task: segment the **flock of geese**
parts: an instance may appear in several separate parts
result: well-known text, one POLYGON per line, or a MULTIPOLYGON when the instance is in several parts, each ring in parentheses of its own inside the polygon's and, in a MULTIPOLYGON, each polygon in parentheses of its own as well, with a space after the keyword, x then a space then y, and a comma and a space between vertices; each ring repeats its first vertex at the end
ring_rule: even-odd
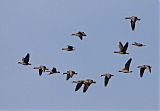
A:
MULTIPOLYGON (((75 91, 78 91, 82 86, 83 85, 84 85, 83 90, 84 94, 86 92, 89 86, 93 83, 95 84, 97 82, 91 79, 87 79, 85 80, 80 80, 74 81, 72 82, 77 84, 75 88, 75 91)), ((47 72, 49 76, 50 75, 57 73, 60 73, 60 71, 58 71, 54 66, 51 70, 45 66, 41 65, 42 66, 35 67, 32 69, 37 69, 39 72, 39 76, 43 75, 41 74, 47 72)), ((126 54, 130 54, 127 51, 127 50, 129 43, 127 42, 123 45, 120 41, 119 43, 119 51, 114 51, 114 53, 123 54, 123 55, 126 54)), ((130 58, 125 64, 124 68, 122 68, 122 69, 118 71, 124 73, 129 73, 133 72, 129 69, 130 67, 130 63, 131 65, 132 58, 130 58)), ((130 16, 132 17, 127 17, 124 19, 130 19, 131 27, 132 31, 136 30, 135 29, 135 25, 137 20, 140 21, 140 19, 139 18, 135 16, 130 16)), ((140 77, 142 77, 144 73, 144 72, 147 68, 148 70, 151 74, 151 66, 149 65, 142 65, 137 67, 138 68, 140 68, 140 77)), ((19 64, 26 65, 31 65, 31 63, 29 63, 30 55, 28 52, 26 56, 22 58, 22 60, 18 62, 19 64)), ((101 77, 105 76, 104 77, 104 86, 106 87, 109 81, 113 75, 109 73, 104 73, 106 74, 102 74, 101 77)), ((63 73, 63 75, 67 75, 66 78, 66 80, 68 80, 73 77, 73 76, 77 74, 76 72, 72 70, 68 70, 67 72, 63 73)), ((80 32, 80 31, 78 32, 70 35, 78 37, 82 40, 83 40, 83 37, 88 36, 84 33, 86 32, 80 32)), ((75 49, 76 48, 70 45, 66 46, 68 47, 62 48, 62 50, 69 51, 74 51, 75 49)), ((135 43, 131 44, 138 47, 147 46, 141 43, 133 42, 135 43)))

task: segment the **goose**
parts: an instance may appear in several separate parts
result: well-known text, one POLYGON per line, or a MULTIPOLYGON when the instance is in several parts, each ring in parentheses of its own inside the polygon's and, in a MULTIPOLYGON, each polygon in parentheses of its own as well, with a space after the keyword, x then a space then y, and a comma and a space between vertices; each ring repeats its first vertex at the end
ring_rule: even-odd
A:
POLYGON ((79 37, 82 41, 83 37, 84 36, 88 36, 84 33, 86 32, 80 32, 79 30, 79 32, 71 34, 72 36, 76 36, 79 37))
POLYGON ((121 72, 126 73, 130 73, 133 72, 129 70, 131 61, 132 61, 132 58, 130 58, 126 63, 124 68, 121 70, 118 71, 121 72))
POLYGON ((145 46, 147 46, 141 43, 134 42, 132 45, 140 47, 145 46))
POLYGON ((48 76, 49 75, 56 73, 60 73, 60 71, 56 71, 58 70, 54 67, 53 66, 52 70, 48 70, 45 72, 49 72, 48 76))
POLYGON ((85 93, 90 85, 93 83, 94 83, 95 85, 96 81, 89 79, 85 80, 84 79, 83 84, 84 84, 83 93, 85 93))
POLYGON ((109 78, 110 80, 113 75, 114 77, 114 75, 107 73, 106 74, 102 74, 101 77, 104 76, 105 77, 104 80, 104 85, 106 88, 109 81, 109 78))
POLYGON ((31 65, 29 62, 30 54, 28 52, 27 55, 24 57, 22 57, 22 60, 18 62, 18 64, 27 65, 31 65))
POLYGON ((85 93, 90 85, 93 83, 95 84, 97 82, 91 79, 85 79, 87 80, 83 80, 73 81, 73 83, 77 83, 75 90, 76 91, 80 89, 82 85, 83 84, 84 84, 83 91, 83 93, 85 93))
POLYGON ((76 48, 70 45, 69 44, 67 48, 62 48, 62 50, 70 51, 74 51, 75 49, 76 48))
POLYGON ((123 47, 123 45, 120 41, 119 44, 119 49, 121 50, 117 51, 114 51, 114 53, 125 54, 130 54, 126 52, 128 47, 128 42, 126 42, 126 43, 123 47))
POLYGON ((139 19, 139 18, 135 16, 130 16, 132 17, 127 17, 124 19, 130 19, 130 21, 132 30, 133 32, 135 28, 135 24, 137 20, 140 21, 142 19, 139 19))
POLYGON ((70 80, 68 79, 70 78, 74 77, 72 76, 78 73, 74 72, 76 71, 70 70, 68 71, 66 72, 68 73, 64 73, 62 74, 67 74, 66 80, 70 80))
POLYGON ((39 71, 39 76, 41 76, 43 72, 47 72, 45 71, 50 70, 45 66, 42 65, 38 67, 34 67, 33 69, 38 69, 39 71))
POLYGON ((144 73, 145 69, 148 69, 151 74, 151 68, 153 68, 149 65, 142 65, 137 67, 138 68, 140 68, 140 77, 142 77, 144 73))

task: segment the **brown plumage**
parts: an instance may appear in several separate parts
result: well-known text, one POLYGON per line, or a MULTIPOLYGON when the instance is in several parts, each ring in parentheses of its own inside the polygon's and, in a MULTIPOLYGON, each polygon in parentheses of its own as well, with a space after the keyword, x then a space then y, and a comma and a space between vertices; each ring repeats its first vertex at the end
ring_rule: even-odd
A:
POLYGON ((22 58, 22 60, 18 62, 18 64, 27 65, 32 65, 29 63, 30 55, 28 52, 26 56, 22 58))
POLYGON ((86 79, 88 80, 84 80, 83 83, 84 84, 83 93, 85 93, 91 84, 94 83, 95 84, 97 82, 90 79, 86 79))
POLYGON ((139 18, 135 16, 130 16, 132 17, 127 17, 124 19, 130 19, 131 27, 133 32, 135 29, 135 24, 137 20, 140 21, 142 19, 139 19, 139 18))
POLYGON ((138 68, 140 68, 140 77, 144 77, 143 76, 145 69, 148 69, 151 74, 151 68, 153 68, 149 65, 142 65, 137 67, 138 68))
POLYGON ((49 75, 56 73, 60 73, 60 71, 56 71, 58 70, 54 67, 53 66, 52 70, 48 70, 45 72, 49 72, 49 75))
POLYGON ((102 76, 106 77, 104 79, 104 86, 107 87, 107 85, 112 76, 114 76, 114 75, 107 73, 102 75, 101 74, 101 78, 102 76))
POLYGON ((125 54, 130 54, 126 52, 128 47, 128 42, 126 42, 126 43, 123 47, 123 45, 120 41, 119 44, 119 51, 114 51, 114 53, 125 54))
POLYGON ((130 73, 133 72, 129 70, 131 61, 132 61, 132 58, 130 58, 126 63, 124 68, 121 70, 118 71, 121 72, 126 73, 130 73))
POLYGON ((84 36, 88 36, 84 33, 86 32, 79 32, 81 31, 78 32, 70 35, 75 36, 79 37, 82 41, 83 37, 84 36))
POLYGON ((62 50, 70 51, 74 51, 75 49, 76 48, 70 45, 69 44, 67 48, 62 48, 62 50))
POLYGON ((39 71, 39 76, 41 76, 43 72, 47 72, 45 71, 50 70, 45 66, 42 65, 38 67, 34 67, 34 69, 38 69, 39 71))
POLYGON ((72 70, 68 70, 70 71, 67 71, 67 73, 62 73, 68 75, 66 76, 66 80, 68 80, 74 76, 72 75, 74 75, 78 74, 74 71, 72 70))
POLYGON ((73 81, 73 83, 77 83, 75 90, 75 91, 79 90, 82 85, 83 84, 84 84, 83 91, 83 93, 85 93, 91 84, 94 83, 95 84, 97 82, 90 79, 85 79, 87 80, 83 80, 73 81))

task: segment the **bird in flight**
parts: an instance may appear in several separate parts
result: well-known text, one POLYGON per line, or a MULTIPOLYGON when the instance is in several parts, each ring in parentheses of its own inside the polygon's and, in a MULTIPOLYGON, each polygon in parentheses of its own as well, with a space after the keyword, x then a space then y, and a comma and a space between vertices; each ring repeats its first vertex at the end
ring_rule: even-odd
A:
POLYGON ((151 66, 149 65, 142 65, 137 67, 138 68, 140 68, 140 77, 142 77, 144 73, 145 69, 148 69, 151 74, 151 66))
POLYGON ((58 70, 54 67, 53 66, 52 70, 47 70, 45 71, 50 73, 47 75, 50 75, 56 73, 60 73, 60 71, 56 71, 58 70))
POLYGON ((62 50, 70 51, 74 51, 75 49, 76 48, 70 45, 69 44, 67 48, 62 48, 62 50))
POLYGON ((103 77, 105 77, 104 80, 104 86, 107 87, 107 85, 112 76, 114 76, 114 75, 107 73, 106 74, 102 74, 101 77, 105 76, 103 77))
POLYGON ((83 80, 73 81, 73 83, 77 83, 75 90, 76 91, 80 89, 82 85, 83 84, 84 84, 83 91, 83 93, 85 93, 90 85, 93 83, 95 84, 97 82, 91 79, 85 79, 87 80, 83 80))
POLYGON ((83 37, 84 36, 88 36, 84 33, 86 32, 83 32, 79 31, 79 32, 71 34, 72 36, 76 36, 80 38, 82 41, 83 37))
POLYGON ((124 68, 118 71, 121 72, 126 73, 130 73, 133 72, 129 70, 131 61, 132 61, 132 58, 130 58, 126 63, 124 68))
POLYGON ((72 76, 78 74, 74 71, 72 70, 68 70, 70 71, 67 71, 67 73, 62 73, 68 75, 66 76, 66 80, 70 80, 68 79, 74 77, 72 76))
POLYGON ((140 47, 145 46, 147 46, 141 43, 134 42, 132 45, 140 47))
POLYGON ((18 62, 18 64, 27 65, 32 65, 29 63, 30 55, 28 52, 27 55, 24 57, 22 57, 22 60, 18 62))
POLYGON ((123 45, 120 41, 119 44, 119 51, 114 51, 114 53, 124 54, 128 54, 130 53, 126 52, 128 47, 128 42, 126 42, 126 43, 123 47, 123 45))
POLYGON ((39 71, 39 76, 41 76, 43 72, 47 72, 45 71, 49 70, 46 66, 40 65, 39 67, 35 67, 32 69, 38 69, 39 71))
POLYGON ((124 19, 130 19, 131 27, 133 32, 135 29, 135 24, 137 20, 140 21, 142 19, 139 19, 139 18, 135 16, 130 16, 132 17, 127 17, 124 19))

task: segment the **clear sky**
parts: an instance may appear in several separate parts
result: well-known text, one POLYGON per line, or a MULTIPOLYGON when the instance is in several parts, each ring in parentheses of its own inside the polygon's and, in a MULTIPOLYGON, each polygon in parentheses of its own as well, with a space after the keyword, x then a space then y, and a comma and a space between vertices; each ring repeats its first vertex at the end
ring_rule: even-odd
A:
POLYGON ((159 78, 158 55, 159 49, 158 44, 159 40, 158 31, 158 0, 0 0, 0 49, 1 53, 0 64, 1 69, 0 78, 0 109, 5 110, 20 110, 24 109, 29 110, 94 110, 146 110, 159 110, 159 78), (46 73, 39 77, 38 71, 33 69, 34 66, 38 66, 41 65, 45 65, 50 68, 55 67, 62 73, 70 69, 74 70, 79 73, 71 79, 66 81, 66 76, 59 74, 48 76, 46 73), (75 85, 71 82, 74 80, 80 80, 83 79, 94 79, 97 83, 90 86, 86 93, 82 93, 82 88, 76 92, 74 91, 75 85), (124 55, 114 54, 113 52, 118 50, 118 43, 120 40, 122 43, 129 42, 129 46, 128 49, 129 55, 124 55), (131 69, 133 72, 130 74, 124 74, 118 72, 129 58, 132 58, 131 69), (152 65, 152 71, 151 75, 147 70, 142 78, 140 78, 137 66, 147 64, 152 65), (142 20, 136 22, 136 28, 134 32, 131 29, 129 20, 123 18, 134 15, 137 16, 142 20), (23 66, 17 63, 26 53, 30 53, 30 62, 33 66, 23 66), (104 87, 103 80, 104 79, 99 76, 107 72, 111 73, 115 75, 109 82, 108 87, 104 87), (88 36, 82 40, 76 37, 70 36, 73 33, 79 31, 84 31, 88 36), (75 52, 69 52, 63 51, 60 49, 68 45, 72 45, 76 47, 75 52), (148 45, 140 48, 130 45, 134 42, 138 42, 148 45))

